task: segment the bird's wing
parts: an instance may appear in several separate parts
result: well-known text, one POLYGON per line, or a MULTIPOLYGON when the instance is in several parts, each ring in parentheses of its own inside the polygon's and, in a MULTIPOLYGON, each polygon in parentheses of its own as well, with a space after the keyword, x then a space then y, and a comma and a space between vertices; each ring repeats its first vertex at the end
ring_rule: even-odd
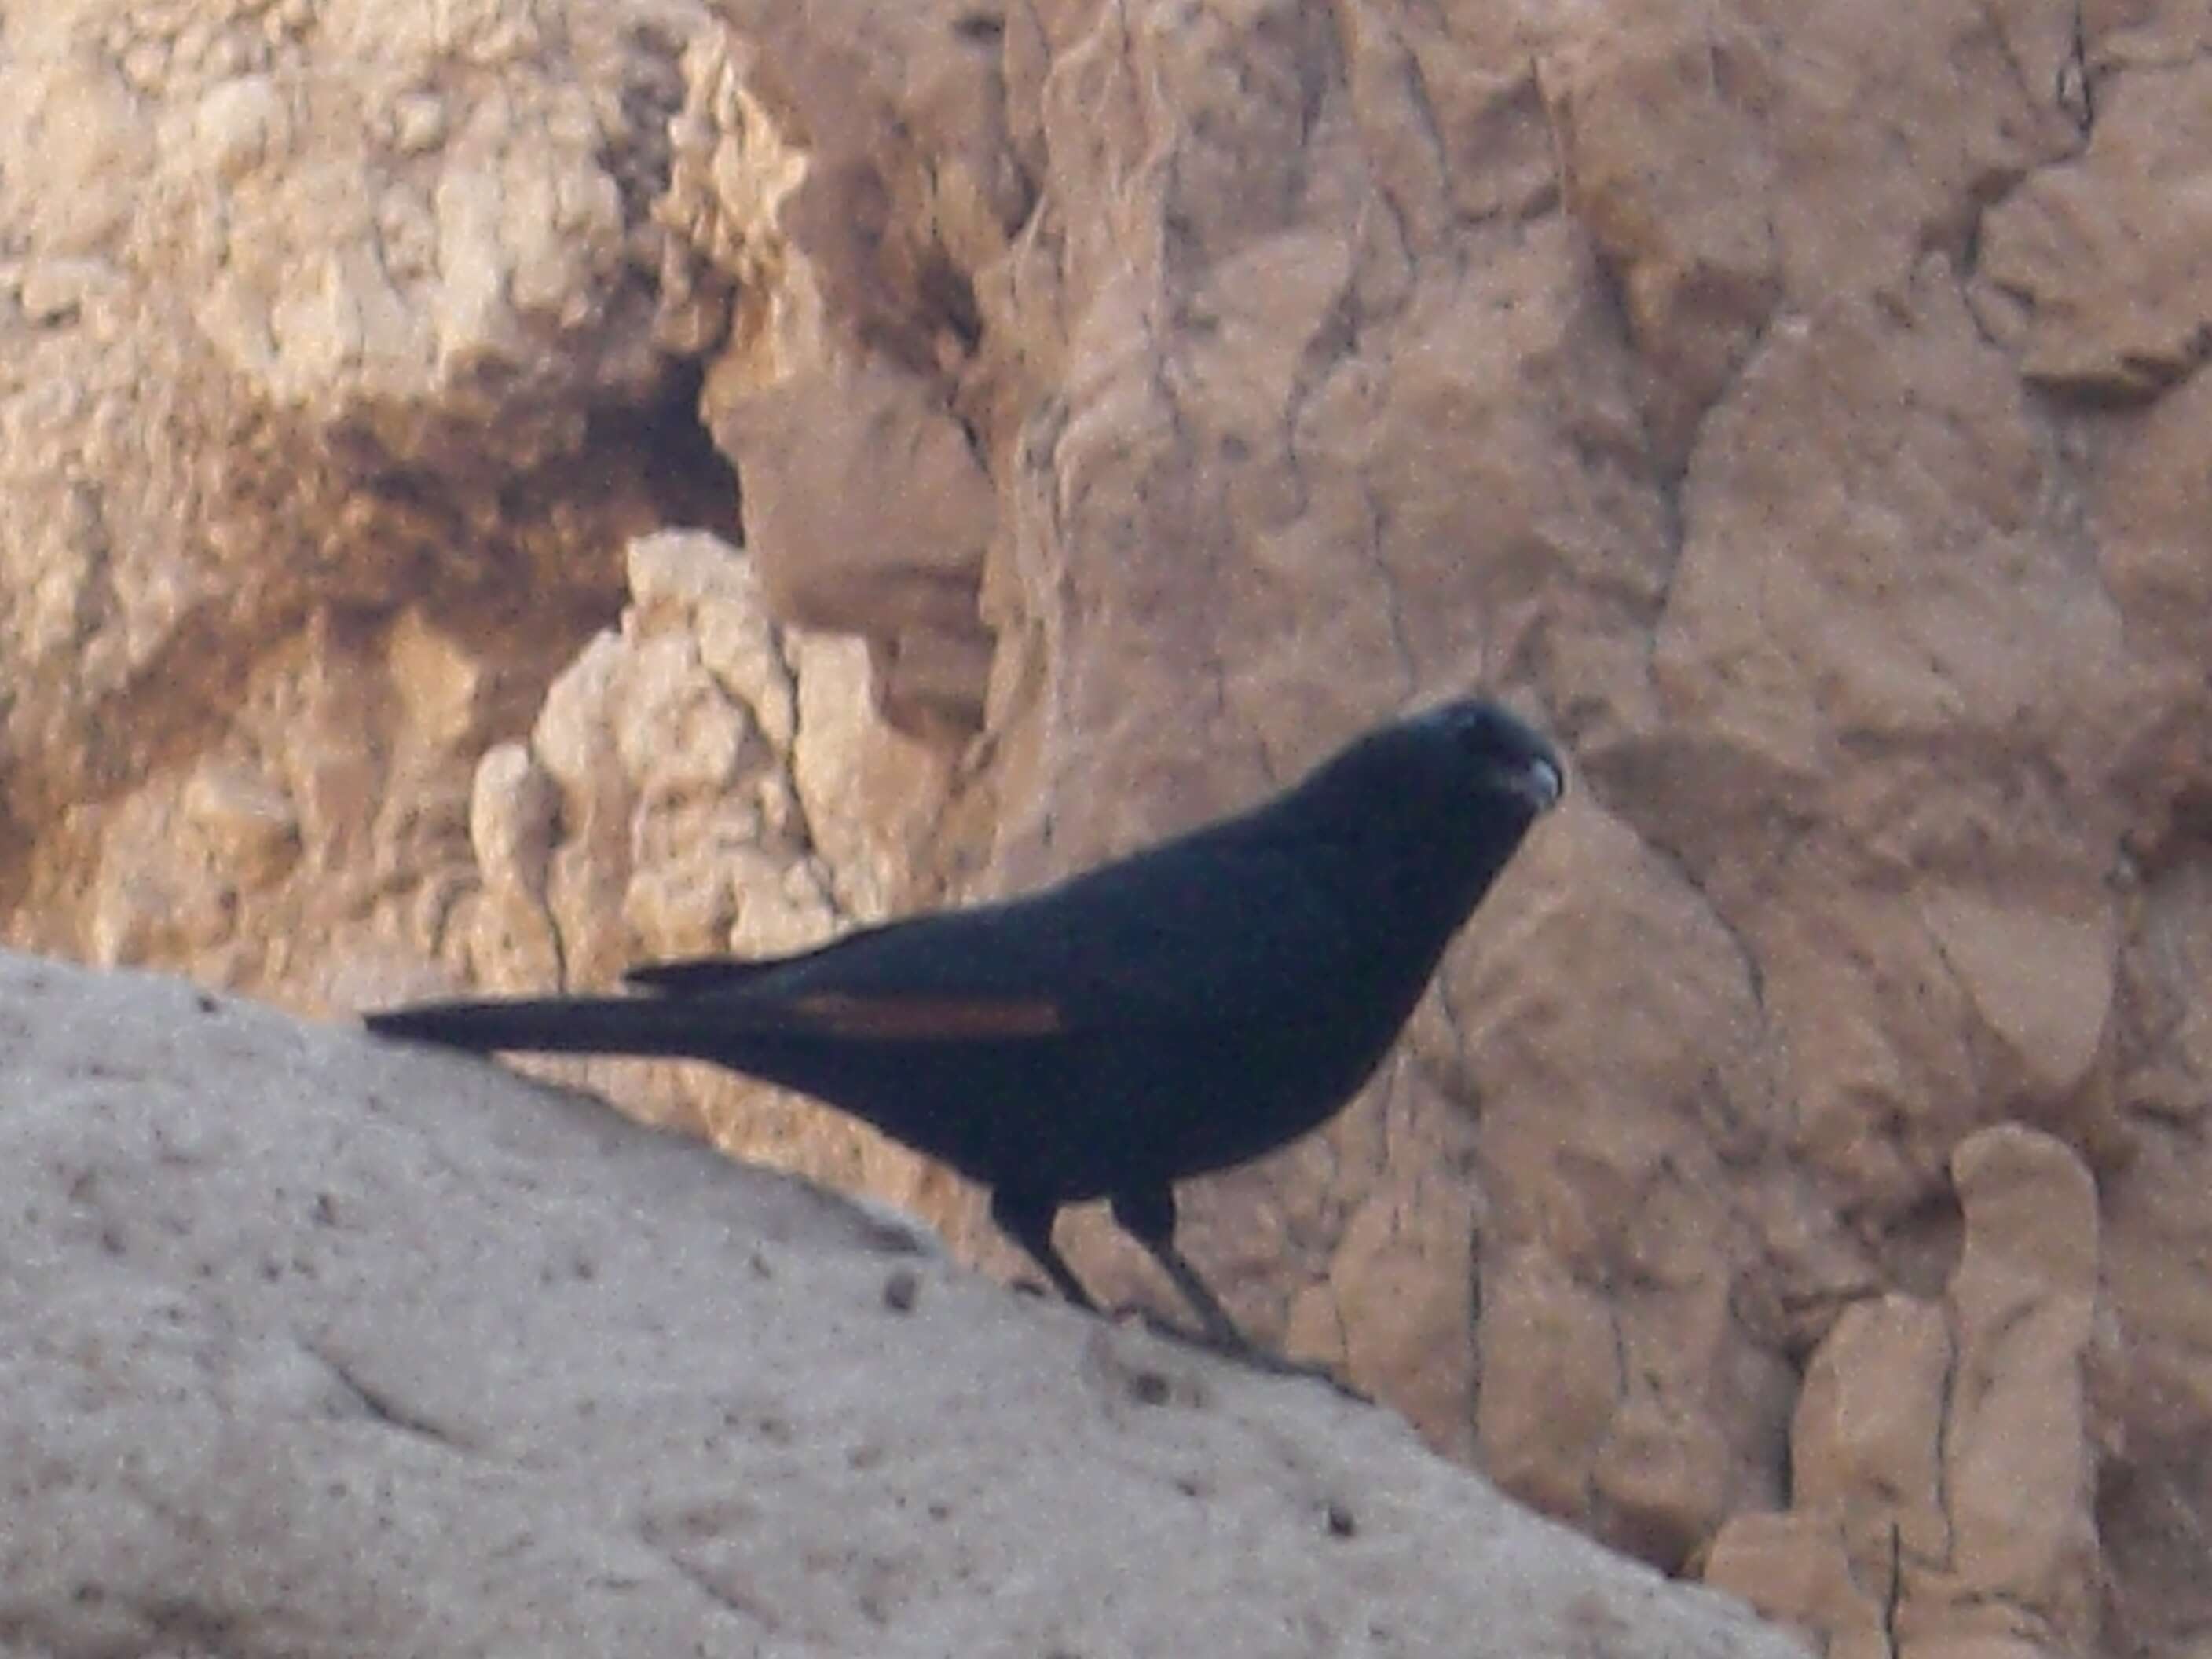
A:
POLYGON ((779 957, 745 958, 715 956, 635 965, 624 971, 623 981, 628 987, 679 997, 734 990, 789 967, 836 951, 884 931, 881 927, 855 930, 825 945, 779 957))
POLYGON ((720 1018, 765 1028, 901 1040, 1045 1037, 1087 1030, 1161 1028, 1243 1018, 1294 1018, 1302 1000, 1355 970, 1359 937, 1373 933, 1328 884, 1309 850, 1214 845, 1187 842, 1093 872, 1027 898, 915 917, 848 935, 814 951, 770 960, 705 959, 642 967, 629 975, 630 983, 676 999, 713 998, 720 1018))
POLYGON ((855 1037, 945 1039, 1040 1035, 1065 1029, 1059 1004, 1032 981, 1018 983, 994 953, 994 941, 978 940, 964 911, 924 915, 852 933, 818 948, 781 957, 751 959, 709 957, 641 966, 625 974, 626 983, 676 1001, 714 1000, 719 1012, 741 1026, 855 1037))

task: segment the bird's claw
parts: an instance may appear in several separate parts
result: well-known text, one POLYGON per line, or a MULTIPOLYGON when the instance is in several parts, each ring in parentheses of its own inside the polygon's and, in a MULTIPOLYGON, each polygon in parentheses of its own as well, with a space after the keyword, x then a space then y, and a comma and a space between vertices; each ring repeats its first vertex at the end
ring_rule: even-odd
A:
POLYGON ((1343 1397, 1364 1405, 1374 1405, 1373 1398, 1346 1382, 1334 1369, 1323 1362, 1295 1359, 1273 1352, 1239 1334, 1225 1338, 1182 1325, 1147 1307, 1133 1304, 1117 1306, 1110 1316, 1117 1322, 1133 1316, 1153 1334, 1183 1346, 1221 1357, 1264 1373, 1310 1378, 1325 1382, 1343 1397))

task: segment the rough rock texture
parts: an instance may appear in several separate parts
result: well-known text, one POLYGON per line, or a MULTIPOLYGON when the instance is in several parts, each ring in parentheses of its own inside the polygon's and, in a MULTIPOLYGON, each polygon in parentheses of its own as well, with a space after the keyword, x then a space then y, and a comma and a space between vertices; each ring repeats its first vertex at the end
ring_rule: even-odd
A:
POLYGON ((10 15, 0 60, 0 628, 9 696, 0 720, 13 938, 107 959, 190 962, 206 977, 319 1000, 392 929, 371 913, 424 874, 476 751, 526 717, 548 678, 619 605, 622 538, 669 521, 732 523, 734 489, 684 406, 699 371, 666 341, 677 309, 656 276, 681 39, 705 14, 684 0, 615 8, 286 3, 246 6, 56 4, 10 15))
MULTIPOLYGON (((768 622, 750 561, 705 532, 666 532, 633 542, 628 552, 633 605, 554 680, 526 739, 498 744, 478 762, 467 809, 465 848, 442 876, 451 900, 432 924, 447 981, 518 993, 557 984, 607 985, 632 962, 733 950, 764 955, 810 945, 852 921, 884 915, 902 876, 925 855, 947 769, 930 751, 901 740, 869 715, 867 655, 857 641, 787 635, 768 622)), ((926 1206, 950 1178, 862 1129, 824 1136, 821 1109, 763 1088, 736 1091, 689 1068, 623 1062, 544 1062, 538 1070, 607 1088, 645 1117, 703 1126, 759 1157, 926 1206)))
MULTIPOLYGON (((1403 701, 1480 681, 1547 719, 1577 757, 1575 789, 1450 960, 1401 1054, 1326 1136, 1188 1194, 1188 1246, 1256 1328, 1330 1358, 1512 1490, 1670 1569, 1711 1569, 1855 1653, 2169 1652, 2212 1642, 2212 26, 2179 0, 1796 8, 1754 0, 1551 5, 722 1, 168 8, 78 0, 9 15, 0 58, 0 878, 12 940, 341 1008, 444 983, 599 985, 632 953, 783 944, 921 902, 1019 887, 1246 799, 1403 701)), ((699 1077, 592 1072, 635 1105, 924 1207, 963 1250, 1004 1262, 963 1193, 813 1111, 699 1077)), ((1133 1250, 1079 1224, 1071 1251, 1116 1293, 1155 1288, 1133 1250)))
POLYGON ((0 1644, 58 1659, 130 1651, 304 1655, 1335 1652, 1782 1659, 1797 1649, 1718 1595, 1664 1583, 1432 1457, 1390 1413, 1008 1292, 930 1254, 913 1232, 842 1201, 464 1060, 412 1054, 141 976, 103 975, 1 957, 0 1445, 9 1524, 0 1534, 0 1644))
POLYGON ((2087 1389, 2100 1268, 2096 1195, 2087 1169, 2058 1140, 2034 1131, 2003 1125, 1961 1141, 1952 1161, 1966 1230, 1959 1263, 1940 1304, 1899 1293, 1853 1305, 1838 1318, 1810 1362, 1792 1425, 1793 1506, 1789 1512, 1731 1518, 1713 1542, 1705 1577, 1832 1638, 1832 1652, 1881 1655, 1903 1646, 1993 1656, 2088 1651, 2095 1639, 2099 1544, 2090 1510, 2095 1473, 2087 1389))

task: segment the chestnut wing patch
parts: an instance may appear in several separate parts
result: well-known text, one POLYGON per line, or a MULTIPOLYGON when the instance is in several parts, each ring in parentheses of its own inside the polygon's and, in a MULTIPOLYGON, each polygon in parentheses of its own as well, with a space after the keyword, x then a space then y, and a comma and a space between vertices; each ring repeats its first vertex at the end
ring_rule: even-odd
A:
POLYGON ((781 1004, 809 1030, 827 1034, 873 1040, 947 1041, 1046 1036, 1068 1030, 1064 1009, 1050 997, 918 993, 855 993, 825 991, 799 994, 781 1004))

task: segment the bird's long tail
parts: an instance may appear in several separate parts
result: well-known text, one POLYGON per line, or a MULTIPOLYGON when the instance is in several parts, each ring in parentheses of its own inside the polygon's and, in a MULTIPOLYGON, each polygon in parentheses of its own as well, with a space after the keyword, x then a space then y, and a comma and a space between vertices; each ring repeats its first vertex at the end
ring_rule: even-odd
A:
POLYGON ((476 1051, 575 1052, 638 1055, 697 1055, 710 1034, 708 1019, 697 1006, 671 1000, 649 997, 562 997, 502 1000, 461 1000, 420 1004, 367 1015, 364 1023, 374 1035, 476 1051))

